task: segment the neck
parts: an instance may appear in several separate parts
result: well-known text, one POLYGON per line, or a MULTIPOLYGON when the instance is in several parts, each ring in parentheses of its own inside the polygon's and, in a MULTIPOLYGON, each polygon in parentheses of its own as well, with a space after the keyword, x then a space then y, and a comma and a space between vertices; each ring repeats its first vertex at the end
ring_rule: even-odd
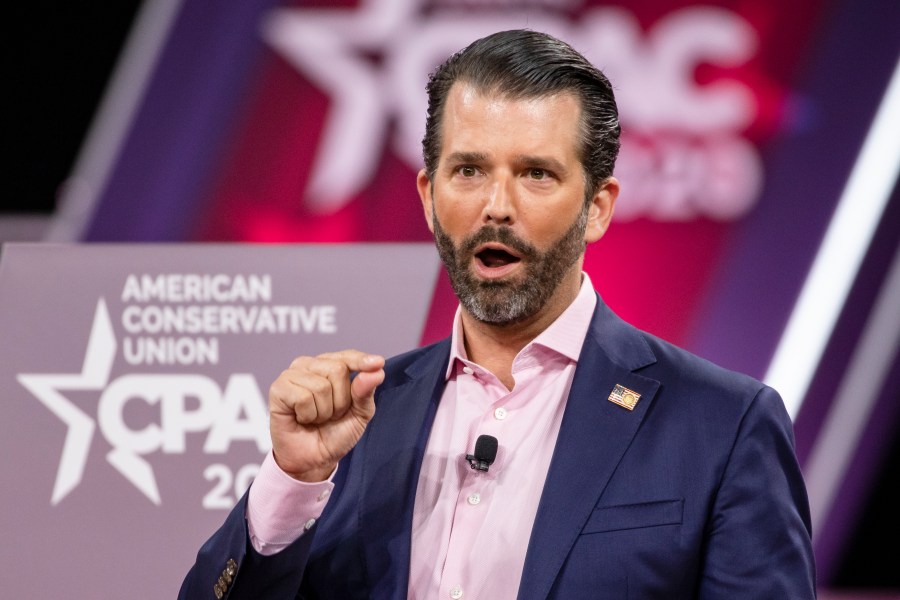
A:
POLYGON ((461 312, 464 344, 469 359, 487 369, 497 377, 511 391, 515 384, 512 374, 512 363, 519 352, 545 330, 568 308, 578 295, 581 283, 580 269, 571 277, 566 277, 560 284, 556 291, 544 307, 534 315, 519 322, 501 325, 487 323, 477 320, 465 309, 461 312))

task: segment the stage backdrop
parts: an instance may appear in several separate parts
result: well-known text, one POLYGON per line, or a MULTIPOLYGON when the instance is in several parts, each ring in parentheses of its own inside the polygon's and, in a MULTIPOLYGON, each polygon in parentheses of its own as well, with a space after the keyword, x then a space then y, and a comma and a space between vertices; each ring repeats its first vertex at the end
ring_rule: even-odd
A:
POLYGON ((0 503, 2 594, 3 598, 173 598, 196 550, 221 522, 252 480, 270 443, 266 405, 268 386, 296 356, 349 347, 391 355, 417 346, 439 265, 433 246, 420 244, 254 247, 230 245, 122 246, 6 245, 0 265, 0 385, 5 415, 0 421, 0 478, 4 482, 0 503))
MULTIPOLYGON (((586 0, 252 0, 226 3, 209 0, 149 3, 117 77, 70 183, 63 188, 53 238, 68 241, 179 241, 332 242, 430 241, 414 185, 421 158, 428 73, 455 51, 491 31, 527 27, 561 36, 604 70, 613 82, 623 127, 622 152, 615 172, 623 183, 614 223, 605 239, 589 250, 585 267, 608 304, 629 322, 726 366, 763 378, 890 77, 899 47, 900 4, 892 0, 711 0, 652 0, 605 2, 586 0)), ((456 301, 442 277, 422 342, 445 336, 456 301)), ((789 397, 792 408, 804 398, 789 397)))
MULTIPOLYGON (((900 2, 893 0, 372 0, 161 0, 145 3, 119 68, 69 182, 63 187, 50 238, 59 241, 124 242, 389 242, 430 240, 413 182, 419 168, 427 73, 449 55, 480 36, 499 29, 528 27, 562 36, 609 74, 620 106, 623 140, 616 174, 623 183, 614 223, 606 237, 588 250, 585 268, 608 304, 630 322, 720 364, 765 379, 779 389, 796 420, 797 448, 810 485, 819 572, 823 582, 832 582, 844 541, 863 505, 868 479, 889 441, 899 380, 886 377, 900 360, 900 329, 873 307, 900 305, 886 275, 895 258, 900 192, 896 184, 900 161, 900 2), (880 334, 873 347, 862 329, 880 334)), ((420 342, 446 336, 455 302, 445 277, 440 275, 420 342)))

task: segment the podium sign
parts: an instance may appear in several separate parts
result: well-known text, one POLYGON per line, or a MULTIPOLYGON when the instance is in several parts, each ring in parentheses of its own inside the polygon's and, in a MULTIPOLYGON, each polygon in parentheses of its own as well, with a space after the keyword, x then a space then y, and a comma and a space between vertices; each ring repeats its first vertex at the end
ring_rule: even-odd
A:
POLYGON ((173 598, 198 549, 249 485, 270 445, 266 404, 269 385, 296 356, 352 347, 389 356, 418 345, 440 264, 432 244, 269 246, 219 245, 5 245, 0 256, 0 386, 4 416, 0 419, 3 489, 0 511, 4 596, 12 598, 173 598))

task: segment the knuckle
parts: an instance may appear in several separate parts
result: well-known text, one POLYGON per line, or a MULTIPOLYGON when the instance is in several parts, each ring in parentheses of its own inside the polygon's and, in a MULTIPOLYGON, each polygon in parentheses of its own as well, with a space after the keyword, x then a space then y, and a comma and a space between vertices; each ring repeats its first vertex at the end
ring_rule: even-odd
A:
POLYGON ((275 401, 284 399, 288 394, 288 383, 284 372, 271 385, 269 389, 269 397, 270 401, 275 401))
POLYGON ((309 362, 311 358, 307 356, 299 356, 292 361, 290 365, 290 369, 301 369, 305 367, 309 362))
POLYGON ((330 382, 326 379, 317 379, 310 383, 310 387, 313 394, 318 395, 325 395, 330 394, 331 390, 331 386, 330 382))
POLYGON ((349 368, 344 362, 334 361, 329 361, 326 365, 326 371, 329 376, 337 378, 342 378, 346 376, 349 372, 349 368))
POLYGON ((313 394, 308 390, 302 387, 292 386, 292 388, 286 391, 283 395, 273 398, 273 401, 278 403, 285 408, 298 413, 307 407, 315 404, 313 394))
POLYGON ((296 387, 293 395, 294 397, 295 405, 304 406, 314 405, 315 400, 313 392, 307 388, 303 387, 296 387))

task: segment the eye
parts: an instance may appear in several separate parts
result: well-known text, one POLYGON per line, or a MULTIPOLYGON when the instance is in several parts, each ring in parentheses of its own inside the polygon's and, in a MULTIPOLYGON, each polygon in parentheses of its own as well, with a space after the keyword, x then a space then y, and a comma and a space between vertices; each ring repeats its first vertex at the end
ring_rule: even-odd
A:
POLYGON ((477 175, 477 169, 473 166, 463 166, 458 169, 459 174, 466 178, 470 178, 477 175))
POLYGON ((536 168, 531 168, 528 173, 529 177, 534 180, 542 180, 550 176, 544 169, 536 168))

